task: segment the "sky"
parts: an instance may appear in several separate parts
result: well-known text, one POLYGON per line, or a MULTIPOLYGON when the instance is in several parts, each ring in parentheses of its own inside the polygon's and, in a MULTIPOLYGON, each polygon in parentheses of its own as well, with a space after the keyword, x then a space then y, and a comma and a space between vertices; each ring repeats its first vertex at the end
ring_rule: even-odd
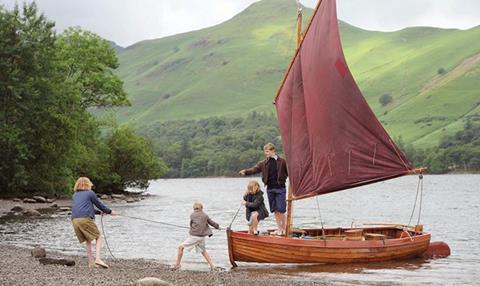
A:
MULTIPOLYGON (((35 0, 40 10, 50 19, 56 22, 56 27, 59 32, 70 26, 78 26, 96 33, 105 38, 125 47, 146 39, 153 39, 208 27, 224 22, 259 0, 35 0)), ((341 20, 364 29, 382 31, 393 31, 412 26, 430 26, 434 27, 466 29, 480 25, 480 0, 337 0, 338 16, 341 20)), ((12 8, 16 2, 23 4, 24 0, 0 0, 0 4, 7 8, 12 8)), ((313 8, 316 4, 317 0, 302 0, 303 5, 313 8)))

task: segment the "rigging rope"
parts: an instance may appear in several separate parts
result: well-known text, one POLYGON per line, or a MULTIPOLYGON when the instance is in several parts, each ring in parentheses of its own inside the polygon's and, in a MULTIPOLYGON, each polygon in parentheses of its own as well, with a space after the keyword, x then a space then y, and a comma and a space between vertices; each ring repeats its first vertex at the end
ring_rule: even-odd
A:
POLYGON ((421 183, 419 184, 421 184, 420 189, 420 199, 419 210, 417 224, 418 225, 420 224, 420 220, 422 208, 423 189, 423 175, 421 174, 420 173, 419 178, 421 183))
POLYGON ((418 216, 417 224, 419 224, 420 220, 421 212, 422 199, 423 193, 423 176, 421 173, 419 176, 419 180, 417 186, 417 190, 415 199, 411 215, 409 221, 407 225, 410 226, 416 207, 418 199, 419 193, 420 193, 419 211, 418 216))
POLYGON ((318 198, 318 196, 314 197, 316 198, 316 203, 320 221, 322 230, 322 236, 325 237, 325 233, 323 220, 321 214, 318 198))

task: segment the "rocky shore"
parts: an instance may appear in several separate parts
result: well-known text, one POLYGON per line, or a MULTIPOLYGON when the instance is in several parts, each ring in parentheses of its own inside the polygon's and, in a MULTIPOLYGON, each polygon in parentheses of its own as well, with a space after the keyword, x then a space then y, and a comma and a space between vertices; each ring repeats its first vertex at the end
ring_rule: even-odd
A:
MULTIPOLYGON (((125 259, 119 260, 105 259, 111 268, 105 269, 98 268, 88 269, 86 256, 75 256, 46 251, 47 260, 60 261, 63 265, 45 263, 44 253, 40 252, 39 256, 35 258, 33 248, 24 248, 0 242, 0 252, 3 256, 0 260, 0 285, 67 285, 71 286, 78 285, 323 285, 323 283, 311 281, 297 277, 291 278, 289 276, 248 271, 239 269, 218 271, 213 273, 196 271, 172 271, 169 266, 153 260, 135 259, 125 259), (152 277, 162 280, 168 284, 133 284, 144 277, 152 277)), ((18 200, 0 200, 0 216, 3 220, 18 219, 28 219, 32 217, 44 216, 48 217, 50 213, 68 213, 70 209, 71 199, 59 199, 47 202, 38 202, 18 200)), ((117 197, 104 197, 100 198, 108 203, 114 201, 127 203, 141 200, 143 198, 117 197)))
MULTIPOLYGON (((38 217, 44 214, 71 212, 71 199, 53 199, 40 196, 32 196, 34 197, 21 199, 17 198, 8 200, 2 199, 0 201, 0 218, 4 219, 26 217, 38 217)), ((99 198, 107 203, 134 203, 142 200, 148 195, 133 193, 128 194, 130 195, 120 194, 104 195, 99 195, 99 198)))
MULTIPOLYGON (((301 285, 325 285, 320 282, 306 281, 300 281, 297 277, 292 280, 285 276, 279 276, 268 274, 261 274, 238 270, 232 271, 205 272, 185 271, 173 271, 166 265, 150 260, 137 259, 119 260, 105 260, 111 267, 107 269, 99 268, 88 269, 86 265, 86 257, 80 256, 69 256, 47 251, 47 257, 56 257, 75 261, 75 266, 51 265, 44 265, 32 256, 30 249, 0 243, 0 252, 3 256, 0 260, 0 285, 67 285, 71 286, 78 285, 132 285, 140 279, 147 277, 155 277, 171 285, 301 285)), ((142 284, 146 285, 162 285, 160 284, 142 284)))

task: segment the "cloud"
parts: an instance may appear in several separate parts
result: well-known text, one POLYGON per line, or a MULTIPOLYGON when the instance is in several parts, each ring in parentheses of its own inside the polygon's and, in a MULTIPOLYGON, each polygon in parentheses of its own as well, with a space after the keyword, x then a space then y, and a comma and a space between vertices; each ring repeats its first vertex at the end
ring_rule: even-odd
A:
MULTIPOLYGON (((258 0, 36 0, 37 4, 47 17, 55 21, 59 32, 70 26, 80 26, 96 33, 123 46, 127 46, 142 40, 157 38, 212 26, 227 20, 258 0)), ((351 24, 365 29, 387 31, 396 30, 409 26, 434 26, 448 28, 469 28, 480 24, 480 0, 405 0, 401 1, 393 0, 337 0, 339 18, 351 24)), ((317 0, 303 0, 302 3, 308 7, 315 7, 317 0)), ((0 0, 2 4, 10 8, 14 6, 15 0, 0 0)))

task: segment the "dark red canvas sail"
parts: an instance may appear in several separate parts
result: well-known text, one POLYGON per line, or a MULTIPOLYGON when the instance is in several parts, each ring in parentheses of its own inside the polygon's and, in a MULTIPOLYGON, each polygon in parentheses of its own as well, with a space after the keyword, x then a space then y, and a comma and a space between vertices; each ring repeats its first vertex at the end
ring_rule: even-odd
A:
POLYGON ((275 101, 284 151, 287 159, 290 182, 296 199, 337 191, 404 175, 410 173, 413 167, 393 142, 368 105, 347 67, 341 46, 336 11, 336 4, 334 0, 323 0, 316 11, 302 43, 289 69, 275 101))

